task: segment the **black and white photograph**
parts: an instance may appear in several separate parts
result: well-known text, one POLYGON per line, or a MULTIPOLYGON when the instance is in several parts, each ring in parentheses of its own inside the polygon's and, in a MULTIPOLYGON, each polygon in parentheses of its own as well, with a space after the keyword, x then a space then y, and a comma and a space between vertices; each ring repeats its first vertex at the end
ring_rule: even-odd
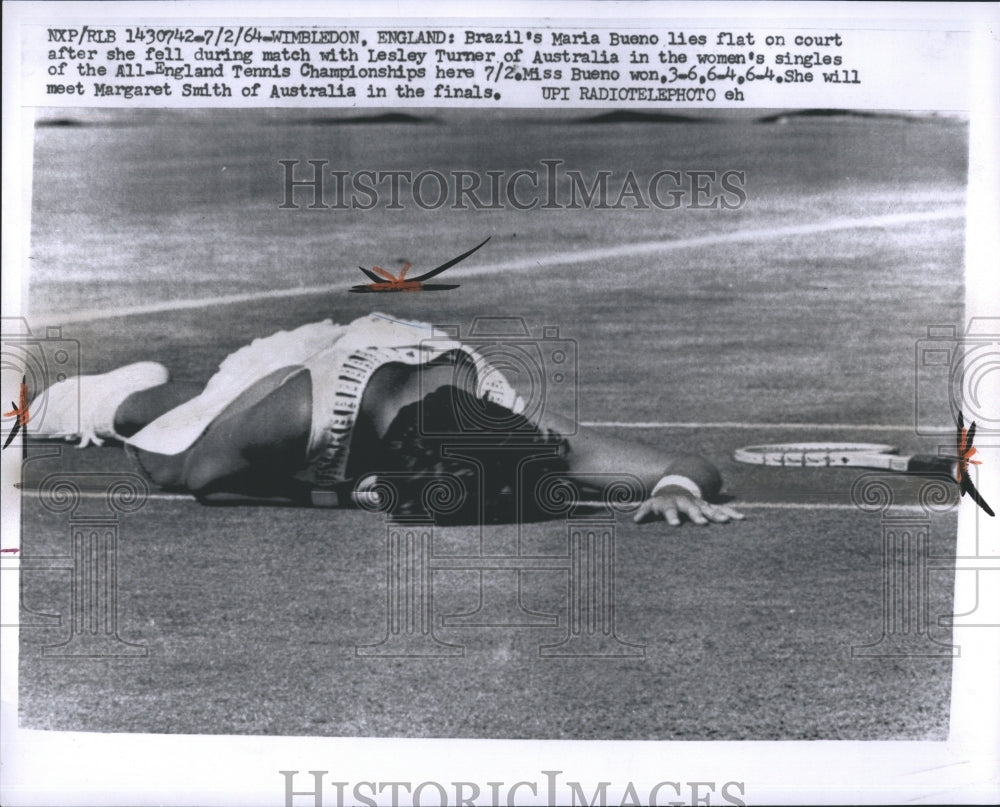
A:
MULTIPOLYGON (((197 770, 218 752, 218 782, 178 767, 170 784, 62 784, 57 791, 29 778, 46 760, 14 753, 17 785, 3 803, 522 804, 975 803, 996 796, 995 695, 988 685, 996 628, 997 313, 981 264, 997 228, 974 104, 829 103, 824 84, 860 81, 846 24, 673 25, 669 3, 643 26, 536 17, 534 25, 446 18, 364 28, 331 12, 262 27, 314 32, 261 60, 235 11, 172 52, 152 3, 147 28, 116 21, 90 40, 75 22, 47 25, 43 67, 24 71, 66 95, 20 106, 22 161, 4 196, 20 202, 17 262, 3 265, 4 732, 45 748, 100 747, 125 767, 173 748, 197 770), (819 83, 812 103, 712 103, 774 81, 807 82, 819 83), (959 739, 986 755, 961 773, 927 773, 953 764, 959 739), (221 773, 256 767, 252 793, 221 773), (514 103, 533 81, 552 103, 514 103)), ((969 23, 946 34, 949 48, 973 41, 969 23)))

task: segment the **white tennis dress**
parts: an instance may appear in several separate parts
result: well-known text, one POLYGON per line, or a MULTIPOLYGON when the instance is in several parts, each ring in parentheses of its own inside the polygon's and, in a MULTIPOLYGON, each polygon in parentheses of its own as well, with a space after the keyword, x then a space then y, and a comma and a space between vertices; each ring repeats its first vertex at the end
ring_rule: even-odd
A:
POLYGON ((259 380, 284 367, 309 368, 312 379, 312 424, 305 469, 298 476, 322 488, 345 481, 350 439, 367 382, 378 368, 392 361, 421 366, 450 351, 463 351, 474 363, 477 381, 476 394, 520 414, 525 405, 504 376, 475 352, 429 324, 398 319, 375 312, 343 326, 326 320, 261 338, 227 356, 200 395, 160 416, 126 441, 134 447, 159 454, 175 455, 191 447, 211 424, 238 396, 259 380))

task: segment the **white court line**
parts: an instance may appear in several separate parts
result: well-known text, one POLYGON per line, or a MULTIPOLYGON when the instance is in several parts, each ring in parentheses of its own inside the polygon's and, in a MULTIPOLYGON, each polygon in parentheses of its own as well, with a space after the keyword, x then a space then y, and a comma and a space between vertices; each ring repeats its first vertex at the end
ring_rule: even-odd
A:
MULTIPOLYGON (((147 494, 147 500, 156 501, 188 501, 195 502, 196 500, 193 495, 179 493, 159 492, 151 492, 147 494)), ((107 499, 107 491, 100 491, 77 490, 74 494, 79 496, 84 499, 107 499)), ((41 491, 33 487, 24 487, 22 482, 22 486, 20 491, 21 495, 31 498, 40 498, 41 491)))
MULTIPOLYGON (((754 501, 742 501, 735 499, 726 503, 737 509, 768 509, 798 511, 818 511, 823 510, 865 512, 855 505, 846 503, 780 502, 754 501)), ((150 501, 184 501, 195 503, 196 499, 192 495, 178 493, 150 492, 146 499, 150 501)), ((80 491, 76 494, 85 499, 107 499, 107 492, 80 491)), ((924 512, 922 505, 894 504, 893 511, 924 512)), ((21 491, 23 495, 33 498, 40 498, 40 492, 32 488, 26 488, 21 491)), ((597 501, 573 502, 574 506, 583 506, 600 507, 604 503, 597 501)), ((210 509, 223 510, 224 506, 210 509)))
MULTIPOLYGON (((770 509, 816 511, 822 510, 841 511, 852 511, 870 514, 853 504, 841 503, 778 502, 745 501, 735 500, 725 503, 739 510, 748 509, 770 509)), ((926 508, 918 504, 894 504, 892 506, 893 512, 900 511, 926 513, 926 508)), ((952 507, 943 512, 949 512, 956 507, 952 507)))
MULTIPOLYGON (((640 243, 626 243, 615 246, 578 251, 567 251, 513 261, 474 266, 459 267, 449 271, 448 277, 461 277, 485 274, 527 271, 563 265, 619 259, 623 257, 662 253, 677 250, 747 241, 776 239, 844 230, 900 226, 916 223, 964 218, 965 207, 953 207, 931 211, 891 214, 858 218, 833 219, 824 222, 768 228, 760 228, 679 239, 671 239, 640 243)), ((351 281, 345 279, 335 284, 282 289, 218 296, 209 298, 177 300, 124 308, 43 314, 29 318, 41 327, 104 320, 146 314, 203 308, 247 302, 326 294, 345 290, 351 281)))
MULTIPOLYGON (((580 421, 578 425, 599 428, 645 429, 671 429, 792 429, 834 431, 881 431, 914 432, 914 425, 856 424, 828 423, 762 422, 710 422, 706 423, 659 421, 636 422, 614 421, 580 421)), ((954 428, 944 427, 924 430, 929 434, 954 434, 954 428)))

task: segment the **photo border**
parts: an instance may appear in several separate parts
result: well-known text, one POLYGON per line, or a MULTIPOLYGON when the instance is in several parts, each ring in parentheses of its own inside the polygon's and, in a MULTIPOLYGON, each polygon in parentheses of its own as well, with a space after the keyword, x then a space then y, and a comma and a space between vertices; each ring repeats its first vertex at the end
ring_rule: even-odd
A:
MULTIPOLYGON (((954 660, 950 736, 948 742, 868 741, 754 742, 538 741, 330 738, 106 734, 28 730, 17 727, 17 629, 4 627, 0 680, 4 804, 218 804, 269 805, 285 803, 282 770, 329 770, 328 781, 545 781, 543 771, 562 771, 559 779, 583 782, 589 794, 600 781, 650 787, 658 781, 746 783, 746 803, 989 803, 997 800, 1000 738, 1000 691, 995 676, 1000 664, 1000 632, 993 628, 955 627, 955 640, 963 654, 954 660)), ((785 25, 796 22, 907 29, 923 26, 972 31, 971 74, 952 78, 967 83, 970 106, 970 158, 966 255, 966 318, 991 315, 989 301, 1000 299, 1000 286, 993 268, 1000 252, 998 187, 1000 64, 996 4, 816 4, 804 7, 773 3, 507 3, 504 17, 626 19, 655 13, 704 21, 751 17, 785 25)), ((291 22, 332 13, 329 4, 300 3, 294 9, 252 2, 183 4, 155 3, 104 4, 20 2, 4 4, 3 316, 23 316, 28 295, 23 272, 29 257, 32 131, 31 111, 21 107, 19 26, 65 15, 96 18, 269 16, 291 22)), ((1000 557, 997 545, 975 549, 978 511, 964 498, 959 515, 958 556, 1000 557)), ((9 483, 16 469, 4 453, 3 546, 17 545, 19 498, 9 483)), ((481 25, 498 14, 462 3, 407 5, 408 16, 477 17, 481 25)), ((985 445, 979 488, 988 501, 1000 501, 1000 449, 985 445)), ((390 18, 397 4, 351 2, 337 8, 337 17, 390 18)), ((994 585, 980 585, 979 607, 1000 625, 1000 586, 995 585, 996 571, 980 572, 994 577, 994 585)), ((18 611, 17 585, 0 585, 4 626, 18 611)), ((956 571, 956 599, 969 596, 970 574, 956 571)), ((995 372, 985 395, 1000 402, 995 372)))

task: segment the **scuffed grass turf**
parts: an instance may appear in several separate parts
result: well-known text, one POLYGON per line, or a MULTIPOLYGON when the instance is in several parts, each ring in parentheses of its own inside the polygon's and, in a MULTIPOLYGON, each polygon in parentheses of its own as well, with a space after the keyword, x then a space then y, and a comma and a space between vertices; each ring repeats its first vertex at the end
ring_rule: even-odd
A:
MULTIPOLYGON (((465 647, 465 658, 358 658, 354 648, 379 642, 386 634, 384 521, 369 513, 244 509, 206 511, 193 504, 155 501, 122 521, 120 565, 121 638, 148 647, 148 659, 81 660, 41 658, 39 645, 57 643, 66 629, 22 629, 22 722, 27 726, 68 730, 364 736, 671 739, 945 739, 950 665, 948 659, 852 659, 851 646, 874 643, 882 633, 881 536, 879 517, 854 513, 754 511, 747 522, 722 529, 683 528, 674 532, 622 523, 618 529, 616 635, 645 648, 645 658, 539 658, 539 646, 558 643, 566 634, 566 572, 534 570, 523 577, 523 603, 530 610, 559 615, 559 627, 435 627, 438 640, 465 647)), ((480 588, 473 572, 437 572, 434 579, 434 617, 475 610, 480 588)), ((950 610, 952 515, 932 521, 932 554, 944 557, 932 575, 931 617, 950 610)), ((68 611, 66 573, 24 574, 25 604, 34 610, 68 611)), ((63 520, 28 503, 29 519, 38 528, 31 554, 64 554, 67 540, 63 520)), ((559 523, 525 525, 525 544, 541 555, 566 553, 565 527, 559 523)), ((472 552, 478 544, 473 530, 445 529, 437 531, 437 554, 472 552)), ((487 546, 510 552, 514 527, 486 529, 487 546)), ((930 635, 947 644, 949 631, 933 626, 930 635)))
MULTIPOLYGON (((582 127, 568 121, 448 117, 422 127, 277 126, 265 115, 151 115, 120 126, 40 129, 36 141, 31 302, 33 312, 119 307, 166 300, 331 283, 331 294, 71 324, 62 335, 80 341, 83 370, 97 373, 140 358, 162 360, 179 379, 206 381, 224 355, 255 337, 323 317, 345 322, 375 309, 467 330, 477 315, 521 315, 535 328, 553 324, 577 344, 579 417, 596 421, 842 422, 860 426, 834 438, 895 443, 907 451, 936 452, 934 439, 860 427, 913 423, 914 345, 930 325, 961 322, 963 224, 957 219, 671 251, 664 257, 569 265, 537 272, 462 277, 460 289, 437 294, 350 295, 358 264, 428 268, 493 234, 469 266, 618 244, 955 206, 964 202, 966 127, 950 121, 800 121, 781 127, 748 123, 582 127), (337 169, 518 169, 552 157, 580 170, 745 169, 749 203, 739 211, 282 211, 280 159, 326 159, 337 169)), ((618 522, 616 622, 620 638, 646 647, 644 659, 541 659, 537 650, 566 632, 566 573, 524 573, 524 605, 560 616, 558 628, 436 628, 442 641, 466 645, 465 658, 359 659, 354 649, 385 634, 385 524, 378 516, 358 512, 249 508, 209 509, 188 501, 155 500, 120 521, 120 633, 149 649, 148 659, 78 660, 42 658, 39 648, 68 636, 69 573, 24 572, 19 713, 25 727, 109 731, 307 735, 625 739, 945 739, 952 665, 947 658, 858 659, 849 648, 877 640, 882 628, 882 542, 879 516, 844 510, 750 510, 743 524, 702 530, 618 522), (62 627, 38 627, 42 613, 63 615, 62 627)), ((745 500, 847 504, 854 471, 793 473, 739 465, 728 459, 736 446, 776 440, 827 439, 821 432, 738 428, 702 430, 655 428, 621 434, 707 455, 723 471, 729 494, 745 500)), ((949 641, 935 617, 950 612, 955 514, 931 519, 931 636, 949 641)), ((69 554, 68 519, 24 497, 23 558, 69 554)), ((134 470, 119 448, 64 449, 60 457, 29 464, 28 486, 50 473, 134 470)), ((480 590, 473 572, 437 572, 435 615, 472 610, 480 590)), ((524 540, 540 552, 565 553, 564 523, 526 525, 524 540)), ((467 553, 479 547, 475 529, 439 530, 441 549, 467 553)), ((489 528, 489 545, 510 552, 510 529, 489 528)))

